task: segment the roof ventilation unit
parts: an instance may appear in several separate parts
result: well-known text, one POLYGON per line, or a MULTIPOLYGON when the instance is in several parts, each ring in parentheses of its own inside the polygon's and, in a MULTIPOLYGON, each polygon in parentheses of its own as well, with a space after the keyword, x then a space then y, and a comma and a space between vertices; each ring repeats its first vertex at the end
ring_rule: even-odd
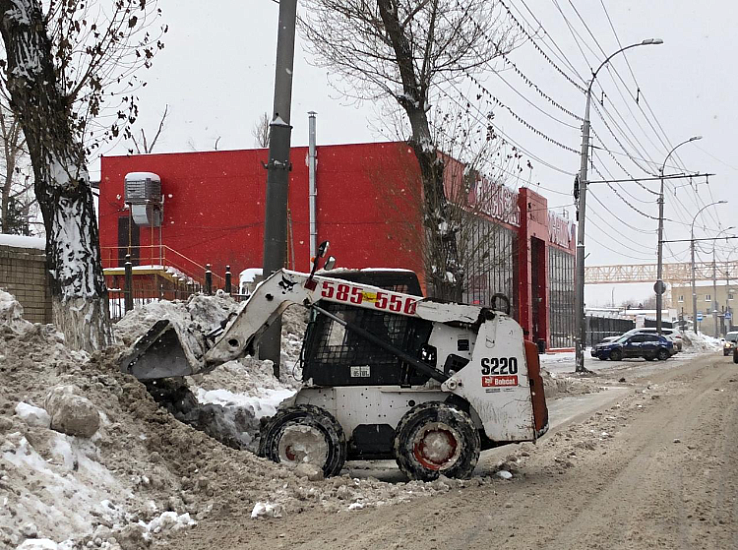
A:
POLYGON ((125 175, 125 203, 130 205, 133 220, 138 226, 147 227, 160 227, 163 219, 163 198, 161 188, 161 181, 158 175, 150 172, 133 172, 125 175))

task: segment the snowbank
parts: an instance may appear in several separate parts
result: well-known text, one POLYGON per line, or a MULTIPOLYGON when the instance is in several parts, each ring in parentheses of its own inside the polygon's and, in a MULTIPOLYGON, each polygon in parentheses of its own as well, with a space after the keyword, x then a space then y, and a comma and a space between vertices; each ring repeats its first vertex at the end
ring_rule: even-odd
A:
POLYGON ((0 234, 0 245, 11 246, 9 247, 20 248, 35 249, 44 251, 46 246, 46 242, 45 238, 23 236, 4 234, 0 234))
POLYGON ((575 361, 575 352, 562 352, 560 353, 548 353, 539 355, 539 361, 541 365, 559 364, 564 363, 569 363, 573 365, 575 361))
MULTIPOLYGON (((54 328, 25 322, 21 307, 9 294, 0 292, 0 421, 0 548, 31 550, 74 550, 87 547, 111 550, 139 550, 211 516, 260 517, 278 514, 285 517, 316 506, 331 512, 348 512, 449 492, 451 484, 442 482, 385 483, 372 479, 360 480, 342 476, 316 481, 247 452, 230 448, 203 432, 216 429, 241 437, 240 443, 253 444, 260 417, 269 415, 283 397, 289 397, 299 386, 299 369, 286 368, 279 381, 271 375, 271 363, 246 357, 181 385, 195 428, 179 421, 156 402, 144 384, 118 370, 118 360, 125 347, 91 355, 69 351, 54 328), (77 387, 99 415, 99 427, 91 438, 76 437, 50 430, 42 406, 51 387, 77 387)), ((156 314, 177 307, 195 315, 200 326, 208 326, 238 304, 223 297, 195 297, 186 304, 157 305, 130 313, 115 331, 126 346, 158 319, 156 314)), ((286 366, 295 364, 306 316, 299 309, 284 317, 286 366)), ((494 483, 489 478, 477 478, 455 485, 494 483)))
POLYGON ((721 340, 702 333, 697 334, 692 331, 687 331, 682 334, 682 336, 684 351, 692 352, 718 351, 722 350, 722 344, 721 340))

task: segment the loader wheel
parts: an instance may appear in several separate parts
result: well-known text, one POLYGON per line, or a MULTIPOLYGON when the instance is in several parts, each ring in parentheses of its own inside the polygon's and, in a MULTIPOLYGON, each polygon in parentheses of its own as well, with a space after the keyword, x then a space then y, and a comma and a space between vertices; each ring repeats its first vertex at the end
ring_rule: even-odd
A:
POLYGON ((301 463, 308 463, 321 468, 325 477, 336 475, 341 471, 345 462, 347 450, 344 432, 340 424, 330 413, 319 407, 311 405, 297 405, 277 412, 262 428, 259 450, 259 455, 276 462, 295 467, 301 463))
POLYGON ((399 467, 410 479, 428 481, 435 480, 441 475, 464 479, 470 477, 477 463, 480 453, 481 445, 479 433, 473 423, 469 414, 451 405, 435 402, 427 402, 416 406, 409 410, 399 422, 395 432, 394 453, 399 467))

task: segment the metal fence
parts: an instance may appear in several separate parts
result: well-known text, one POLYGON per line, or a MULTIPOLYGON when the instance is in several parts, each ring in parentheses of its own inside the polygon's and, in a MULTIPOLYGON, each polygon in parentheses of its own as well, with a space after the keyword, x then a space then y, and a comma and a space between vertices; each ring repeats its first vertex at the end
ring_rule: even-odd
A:
POLYGON ((616 317, 592 316, 586 316, 587 336, 586 346, 592 347, 607 337, 612 336, 618 336, 630 330, 635 328, 635 321, 616 317))
POLYGON ((114 286, 108 289, 108 303, 110 317, 112 321, 120 320, 127 312, 132 310, 137 306, 160 300, 185 300, 197 293, 214 294, 218 289, 217 282, 222 281, 221 290, 229 294, 237 301, 245 300, 249 296, 238 293, 238 284, 234 288, 231 281, 232 275, 228 268, 224 277, 217 276, 216 281, 214 285, 214 275, 210 270, 210 265, 205 266, 203 284, 189 277, 162 281, 154 277, 134 277, 134 266, 129 255, 125 260, 123 276, 113 277, 114 286))

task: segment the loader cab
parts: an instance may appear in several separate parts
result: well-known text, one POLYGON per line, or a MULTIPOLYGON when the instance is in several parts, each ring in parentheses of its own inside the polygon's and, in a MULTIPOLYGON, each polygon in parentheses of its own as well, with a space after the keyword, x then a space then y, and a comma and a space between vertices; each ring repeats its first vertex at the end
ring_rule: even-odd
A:
MULTIPOLYGON (((325 386, 421 385, 427 382, 430 377, 418 373, 393 354, 378 348, 365 339, 347 330, 343 326, 324 315, 314 314, 310 320, 305 337, 303 353, 301 357, 304 380, 312 379, 314 385, 325 386)), ((423 346, 427 342, 433 327, 430 322, 385 311, 374 311, 340 303, 319 302, 320 307, 333 314, 353 323, 414 357, 420 357, 423 346)), ((410 271, 373 269, 332 271, 330 277, 374 286, 393 291, 422 296, 420 285, 416 274, 410 271)))

